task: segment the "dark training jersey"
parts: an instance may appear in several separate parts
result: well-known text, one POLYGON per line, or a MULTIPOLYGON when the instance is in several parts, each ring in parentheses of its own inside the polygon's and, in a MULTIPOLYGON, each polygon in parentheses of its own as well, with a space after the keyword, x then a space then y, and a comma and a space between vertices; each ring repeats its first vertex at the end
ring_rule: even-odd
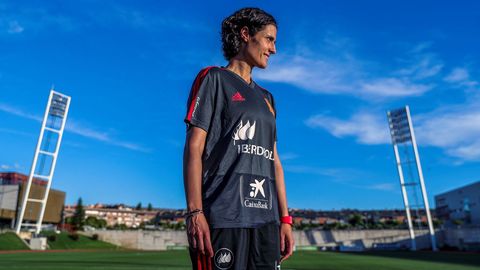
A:
POLYGON ((187 105, 187 114, 185 121, 188 126, 195 126, 205 130, 207 134, 203 156, 202 189, 203 210, 211 228, 253 228, 269 223, 279 223, 278 203, 275 183, 274 156, 273 150, 276 139, 276 131, 275 110, 273 96, 266 90, 260 87, 253 81, 249 84, 235 73, 226 69, 217 67, 209 67, 202 70, 194 81, 187 105))

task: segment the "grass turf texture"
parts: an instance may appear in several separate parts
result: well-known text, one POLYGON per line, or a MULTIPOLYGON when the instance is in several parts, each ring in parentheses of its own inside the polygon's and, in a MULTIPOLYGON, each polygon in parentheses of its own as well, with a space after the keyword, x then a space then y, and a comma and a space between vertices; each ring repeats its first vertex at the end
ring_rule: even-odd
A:
POLYGON ((78 240, 75 240, 70 237, 68 233, 63 232, 59 234, 55 234, 54 232, 42 232, 42 235, 48 236, 51 235, 56 235, 55 241, 48 241, 49 249, 54 250, 77 249, 84 249, 107 250, 111 250, 120 249, 116 246, 99 240, 94 240, 88 237, 82 235, 78 235, 78 240))
POLYGON ((0 234, 0 250, 30 250, 27 246, 22 240, 18 238, 16 234, 12 232, 8 232, 6 233, 0 234))
MULTIPOLYGON (((191 269, 187 251, 144 252, 126 251, 96 251, 94 252, 59 252, 0 254, 0 269, 57 270, 100 270, 128 269, 132 270, 175 269, 191 269)), ((312 269, 319 270, 365 270, 375 269, 398 270, 402 269, 429 270, 461 270, 480 269, 480 255, 469 253, 442 253, 421 252, 417 253, 403 252, 384 252, 351 254, 326 252, 313 252, 305 251, 295 253, 291 259, 282 265, 283 270, 293 269, 302 270, 312 269)))

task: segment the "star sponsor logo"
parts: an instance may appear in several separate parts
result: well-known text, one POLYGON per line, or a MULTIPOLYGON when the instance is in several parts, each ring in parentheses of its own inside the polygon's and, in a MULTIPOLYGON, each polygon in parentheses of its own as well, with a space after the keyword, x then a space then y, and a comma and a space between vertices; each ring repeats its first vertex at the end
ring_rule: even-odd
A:
POLYGON ((229 269, 233 266, 234 258, 233 252, 230 249, 226 248, 219 248, 221 249, 217 250, 214 256, 214 262, 216 267, 223 270, 225 269, 229 269))
POLYGON ((265 179, 261 180, 263 181, 259 181, 256 179, 254 179, 255 183, 250 183, 250 185, 252 188, 252 190, 250 192, 250 197, 255 198, 257 197, 258 193, 259 191, 264 198, 265 198, 265 193, 263 187, 264 181, 265 183, 265 179))
POLYGON ((249 190, 248 196, 244 196, 243 206, 248 208, 269 209, 271 208, 270 200, 267 198, 268 194, 266 194, 264 186, 265 182, 266 184, 266 179, 259 180, 255 179, 253 179, 249 184, 250 189, 249 190))

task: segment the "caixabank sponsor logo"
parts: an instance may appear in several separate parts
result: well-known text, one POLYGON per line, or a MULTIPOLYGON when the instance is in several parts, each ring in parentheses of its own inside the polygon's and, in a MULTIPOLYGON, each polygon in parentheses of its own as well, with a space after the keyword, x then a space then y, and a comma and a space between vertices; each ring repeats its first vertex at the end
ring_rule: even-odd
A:
POLYGON ((258 180, 257 179, 253 179, 253 181, 249 184, 250 188, 249 196, 246 197, 244 201, 244 206, 250 208, 270 209, 269 208, 269 201, 267 198, 265 193, 264 186, 266 179, 258 180))
POLYGON ((253 121, 252 125, 249 120, 245 123, 241 120, 237 126, 234 132, 232 137, 234 146, 237 146, 237 150, 239 154, 250 154, 259 156, 263 156, 265 158, 274 161, 273 155, 273 151, 262 146, 247 143, 243 143, 237 144, 237 142, 252 140, 254 139, 256 128, 256 121, 253 121))
POLYGON ((249 208, 253 208, 269 210, 272 208, 271 194, 270 189, 270 180, 266 178, 252 177, 253 176, 242 175, 239 180, 240 186, 240 195, 242 199, 243 207, 249 208))
POLYGON ((215 265, 218 269, 222 269, 222 270, 226 269, 230 269, 233 265, 234 260, 234 256, 231 250, 227 248, 220 248, 220 249, 216 251, 214 258, 215 265))

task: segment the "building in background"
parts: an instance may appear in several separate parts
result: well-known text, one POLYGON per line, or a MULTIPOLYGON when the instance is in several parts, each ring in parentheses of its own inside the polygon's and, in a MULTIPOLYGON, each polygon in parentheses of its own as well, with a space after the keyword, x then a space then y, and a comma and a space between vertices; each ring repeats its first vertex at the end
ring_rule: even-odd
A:
MULTIPOLYGON (((0 175, 0 227, 12 227, 18 214, 17 211, 18 210, 25 193, 25 187, 28 180, 28 176, 19 173, 11 172, 2 172, 0 175)), ((63 216, 63 210, 65 202, 66 193, 62 191, 51 189, 48 198, 43 222, 45 223, 58 224, 62 222, 63 216)), ((44 194, 46 190, 47 182, 38 178, 34 178, 32 182, 31 191, 31 198, 40 199, 44 194)), ((40 205, 35 203, 28 203, 25 213, 24 222, 31 223, 36 223, 40 210, 40 205)))
MULTIPOLYGON (((123 225, 128 228, 139 228, 142 224, 146 224, 150 222, 156 216, 158 211, 154 210, 149 211, 145 209, 135 209, 131 207, 126 206, 122 204, 115 205, 111 205, 95 204, 95 205, 84 206, 85 218, 93 217, 99 220, 106 220, 106 227, 114 227, 123 225)), ((71 206, 65 206, 65 217, 67 218, 73 216, 75 212, 76 206, 75 205, 71 206)))
POLYGON ((467 185, 435 196, 436 212, 438 218, 444 221, 444 226, 449 227, 449 226, 466 225, 480 225, 480 181, 467 185))

